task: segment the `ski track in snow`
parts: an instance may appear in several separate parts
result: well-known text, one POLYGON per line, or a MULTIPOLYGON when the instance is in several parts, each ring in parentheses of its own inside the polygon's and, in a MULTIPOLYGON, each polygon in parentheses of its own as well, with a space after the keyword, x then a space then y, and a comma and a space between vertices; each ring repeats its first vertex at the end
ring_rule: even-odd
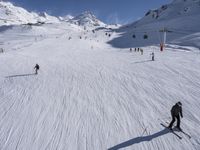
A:
POLYGON ((136 52, 128 53, 127 49, 121 50, 113 48, 101 42, 78 39, 79 32, 75 32, 73 37, 70 41, 62 35, 56 38, 48 37, 39 42, 22 40, 23 41, 18 43, 19 49, 14 51, 10 50, 4 54, 0 54, 0 145, 0 149, 5 150, 11 150, 15 149, 24 150, 30 149, 34 150, 53 149, 84 150, 102 150, 106 149, 115 150, 119 149, 164 150, 196 150, 200 149, 199 130, 200 123, 199 110, 200 103, 199 99, 200 95, 200 61, 198 53, 189 52, 183 52, 167 51, 160 53, 157 47, 153 47, 156 53, 156 61, 152 62, 149 55, 152 48, 145 47, 143 56, 136 52), (182 134, 178 133, 184 138, 181 140, 177 139, 174 135, 166 131, 160 124, 161 122, 170 121, 170 108, 178 101, 182 101, 183 105, 183 111, 182 128, 193 136, 190 140, 182 134), (34 75, 33 66, 38 62, 41 67, 38 75, 34 75), (93 50, 90 46, 94 46, 93 50))

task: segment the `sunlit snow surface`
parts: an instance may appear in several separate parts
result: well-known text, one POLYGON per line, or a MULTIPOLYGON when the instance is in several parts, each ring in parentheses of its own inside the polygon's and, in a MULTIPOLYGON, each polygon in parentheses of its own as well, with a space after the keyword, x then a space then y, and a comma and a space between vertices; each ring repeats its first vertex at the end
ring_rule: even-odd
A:
POLYGON ((176 45, 168 45, 164 52, 159 52, 159 47, 155 46, 143 47, 144 51, 144 55, 134 51, 130 54, 129 49, 124 49, 114 48, 106 43, 109 39, 105 34, 105 30, 96 31, 94 35, 90 29, 88 32, 77 26, 68 24, 56 24, 52 25, 46 25, 37 27, 15 26, 1 33, 0 38, 1 46, 6 51, 0 54, 0 149, 5 150, 11 150, 15 149, 22 150, 41 150, 45 149, 74 150, 104 150, 108 149, 113 150, 122 149, 131 150, 135 149, 148 150, 170 150, 174 149, 179 150, 196 150, 200 149, 199 129, 200 125, 200 103, 199 99, 200 95, 200 52, 197 48, 191 47, 184 47, 176 45), (181 124, 182 129, 191 135, 193 139, 189 139, 184 134, 177 133, 184 138, 180 141, 176 136, 164 129, 160 124, 170 120, 170 108, 179 100, 183 103, 183 118, 181 124), (39 74, 35 76, 33 68, 37 62, 40 66, 39 74), (155 61, 152 63, 150 54, 155 51, 155 61), (68 40, 70 36, 72 39, 68 40))
POLYGON ((200 144, 200 108, 200 43, 199 16, 200 0, 190 0, 184 1, 176 0, 170 4, 159 9, 159 18, 155 19, 151 14, 132 24, 119 28, 114 25, 105 25, 89 12, 66 22, 44 13, 39 15, 35 13, 31 13, 22 8, 14 6, 10 3, 0 2, 0 25, 8 25, 0 27, 0 53, 3 47, 4 52, 0 54, 0 150, 107 150, 116 150, 120 149, 131 150, 200 150, 200 144), (184 131, 191 135, 191 139, 181 133, 177 132, 183 139, 181 140, 160 125, 162 123, 170 122, 170 109, 178 101, 182 101, 184 117, 181 121, 181 126, 184 131), (167 45, 163 52, 159 52, 159 44, 162 40, 163 33, 158 31, 166 27, 174 32, 167 33, 167 45), (37 62, 40 66, 39 75, 34 75, 34 67, 37 62), (145 51, 143 55, 139 52, 135 52, 134 47, 140 47, 145 51), (49 24, 25 25, 15 25, 19 24, 33 24, 39 21, 45 22, 49 24), (155 61, 151 61, 151 52, 155 52, 155 61), (148 39, 143 38, 144 34, 148 34, 148 39), (136 39, 131 38, 135 33, 136 39), (132 53, 129 48, 133 47, 132 53))

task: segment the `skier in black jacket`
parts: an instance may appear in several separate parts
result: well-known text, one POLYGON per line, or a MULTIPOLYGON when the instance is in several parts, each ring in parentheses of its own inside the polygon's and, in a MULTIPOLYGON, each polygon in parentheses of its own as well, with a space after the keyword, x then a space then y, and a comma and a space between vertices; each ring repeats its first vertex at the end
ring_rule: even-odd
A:
POLYGON ((173 124, 177 118, 177 126, 176 124, 177 130, 178 128, 181 132, 182 130, 180 127, 180 115, 182 119, 183 118, 182 111, 182 103, 181 102, 177 102, 172 108, 171 110, 172 120, 168 127, 171 129, 173 125, 173 124))
POLYGON ((35 74, 39 74, 38 73, 39 68, 40 68, 38 64, 36 64, 34 68, 35 70, 35 74))
POLYGON ((152 56, 152 61, 156 60, 155 59, 155 55, 153 51, 150 55, 152 56))

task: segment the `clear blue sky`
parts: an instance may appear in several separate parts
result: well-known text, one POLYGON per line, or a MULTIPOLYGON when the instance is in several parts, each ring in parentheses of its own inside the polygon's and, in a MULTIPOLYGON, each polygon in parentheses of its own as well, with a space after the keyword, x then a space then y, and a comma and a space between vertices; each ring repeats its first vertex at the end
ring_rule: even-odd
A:
POLYGON ((76 15, 88 10, 93 12, 99 19, 107 23, 122 23, 122 24, 134 21, 141 17, 143 17, 146 12, 150 9, 158 8, 159 7, 164 4, 170 3, 173 0, 8 0, 14 3, 15 5, 23 7, 30 11, 42 12, 45 11, 52 15, 59 16, 68 15, 66 14, 76 15))

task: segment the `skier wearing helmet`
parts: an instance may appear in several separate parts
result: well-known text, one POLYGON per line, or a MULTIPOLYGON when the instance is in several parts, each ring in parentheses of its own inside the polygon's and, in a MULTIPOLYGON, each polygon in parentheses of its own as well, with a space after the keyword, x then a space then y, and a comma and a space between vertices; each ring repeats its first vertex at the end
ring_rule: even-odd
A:
POLYGON ((178 102, 172 107, 171 112, 172 120, 168 127, 171 129, 173 125, 173 124, 177 118, 177 126, 176 124, 177 130, 178 128, 181 132, 182 130, 180 127, 180 115, 182 119, 183 118, 182 111, 182 103, 180 102, 178 102))

